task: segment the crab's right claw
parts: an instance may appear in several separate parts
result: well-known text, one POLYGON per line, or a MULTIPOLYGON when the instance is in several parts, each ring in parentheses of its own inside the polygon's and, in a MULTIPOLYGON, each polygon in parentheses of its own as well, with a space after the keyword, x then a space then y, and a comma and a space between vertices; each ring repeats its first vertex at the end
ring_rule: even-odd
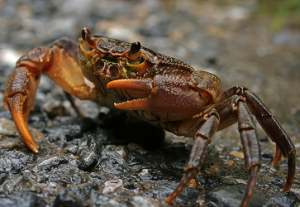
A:
POLYGON ((22 138, 26 144, 32 151, 36 153, 38 152, 38 148, 31 136, 28 130, 28 126, 27 125, 28 121, 28 117, 34 101, 38 83, 39 81, 39 77, 32 73, 25 67, 19 67, 15 69, 15 70, 10 77, 9 77, 5 87, 5 103, 6 107, 8 107, 11 112, 13 119, 20 134, 22 138))

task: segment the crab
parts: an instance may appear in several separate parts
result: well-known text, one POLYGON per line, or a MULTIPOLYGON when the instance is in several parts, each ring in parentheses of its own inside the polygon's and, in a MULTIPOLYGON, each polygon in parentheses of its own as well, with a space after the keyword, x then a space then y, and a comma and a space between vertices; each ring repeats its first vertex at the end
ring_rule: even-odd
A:
POLYGON ((237 122, 245 158, 245 165, 249 172, 249 179, 241 206, 247 206, 250 202, 261 165, 261 150, 255 127, 254 116, 267 134, 276 145, 276 152, 273 164, 278 164, 282 155, 288 159, 288 175, 283 191, 289 191, 294 181, 296 164, 295 158, 296 150, 288 135, 256 94, 243 86, 234 86, 228 89, 222 90, 221 82, 218 77, 208 72, 196 70, 187 64, 175 58, 164 55, 145 47, 138 41, 130 43, 107 37, 93 35, 87 28, 83 28, 82 36, 79 40, 79 45, 68 39, 62 39, 49 46, 38 47, 29 51, 17 61, 15 69, 8 79, 5 88, 5 107, 9 109, 20 134, 28 147, 34 152, 38 153, 38 146, 33 140, 28 130, 28 117, 34 101, 41 74, 45 74, 65 91, 72 103, 71 94, 82 100, 89 100, 112 109, 123 110, 145 121, 159 126, 177 135, 194 136, 195 142, 191 151, 189 160, 185 169, 185 174, 175 190, 164 202, 171 203, 199 172, 210 144, 213 140, 215 133, 237 122))

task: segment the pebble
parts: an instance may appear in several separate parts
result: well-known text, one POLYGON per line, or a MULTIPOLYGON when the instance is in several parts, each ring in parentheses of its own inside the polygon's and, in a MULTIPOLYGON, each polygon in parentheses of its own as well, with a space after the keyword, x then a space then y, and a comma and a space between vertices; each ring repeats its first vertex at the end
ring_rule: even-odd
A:
POLYGON ((139 177, 141 177, 143 179, 148 179, 152 177, 150 174, 148 169, 144 169, 140 172, 142 173, 139 173, 139 177))
POLYGON ((246 186, 247 182, 246 180, 239 179, 235 179, 237 183, 244 184, 245 184, 246 186))
POLYGON ((88 137, 87 148, 83 149, 79 157, 80 164, 78 166, 79 169, 88 171, 92 171, 97 164, 100 157, 102 151, 103 143, 101 139, 96 139, 96 137, 92 136, 90 136, 88 137))
POLYGON ((230 154, 238 158, 244 159, 244 153, 243 152, 235 151, 231 151, 230 154))
POLYGON ((33 156, 32 155, 28 155, 20 151, 12 150, 14 151, 0 150, 0 172, 5 173, 18 173, 22 171, 22 169, 26 168, 28 162, 29 163, 33 158, 33 156))
POLYGON ((108 194, 114 192, 115 190, 123 185, 123 181, 120 179, 116 179, 118 180, 110 180, 105 182, 104 184, 105 186, 102 192, 104 194, 108 194))
MULTIPOLYGON (((224 186, 216 189, 210 192, 206 195, 206 198, 212 205, 217 206, 225 206, 232 207, 239 206, 243 198, 243 192, 245 191, 242 187, 232 186, 224 186)), ((266 198, 262 195, 257 195, 255 192, 249 205, 250 206, 262 206, 265 202, 266 204, 266 198)))
POLYGON ((10 195, 3 193, 0 194, 0 207, 8 207, 6 206, 15 207, 32 207, 30 206, 39 207, 43 207, 47 204, 44 199, 31 192, 27 191, 19 191, 21 192, 17 192, 10 195))
POLYGON ((152 202, 145 198, 141 196, 134 196, 131 203, 132 203, 134 207, 159 207, 159 205, 157 204, 152 203, 152 202))

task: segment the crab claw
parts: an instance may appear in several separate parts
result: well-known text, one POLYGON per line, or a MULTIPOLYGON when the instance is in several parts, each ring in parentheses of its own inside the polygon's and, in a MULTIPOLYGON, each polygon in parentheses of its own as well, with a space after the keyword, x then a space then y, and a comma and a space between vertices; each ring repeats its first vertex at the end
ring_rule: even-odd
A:
MULTIPOLYGON (((134 99, 119 103, 115 103, 115 107, 119 109, 126 110, 144 110, 171 113, 181 114, 181 117, 190 117, 200 112, 207 105, 208 101, 206 97, 195 90, 191 89, 190 83, 186 81, 186 77, 182 76, 177 76, 170 71, 169 70, 169 74, 158 74, 152 79, 129 79, 115 80, 108 83, 107 86, 109 88, 114 88, 123 89, 131 91, 136 91, 136 95, 139 92, 143 92, 143 96, 130 96, 134 99)), ((204 92, 208 93, 210 92, 203 89, 204 92)))
POLYGON ((107 88, 116 88, 134 91, 137 91, 146 92, 148 97, 144 98, 140 98, 120 103, 115 103, 115 107, 119 109, 126 110, 139 110, 150 109, 153 102, 153 98, 149 97, 150 94, 153 89, 152 85, 153 81, 150 79, 119 79, 121 80, 116 80, 112 81, 107 84, 107 88))
POLYGON ((120 80, 115 80, 110 82, 107 84, 107 88, 120 88, 128 90, 141 91, 150 91, 154 88, 152 87, 153 81, 150 79, 118 79, 120 80))
POLYGON ((33 152, 37 153, 38 149, 29 132, 27 126, 27 121, 29 112, 25 114, 23 114, 23 106, 26 101, 27 97, 27 96, 20 93, 18 93, 12 96, 13 97, 6 98, 7 104, 8 104, 13 118, 17 128, 22 138, 25 143, 33 152), (26 123, 25 121, 26 118, 26 123))
POLYGON ((32 151, 36 153, 38 152, 38 148, 31 136, 28 130, 27 122, 31 107, 33 106, 34 96, 35 98, 36 86, 39 82, 39 78, 36 79, 33 74, 30 73, 26 67, 20 67, 15 70, 9 78, 6 85, 5 90, 5 101, 7 106, 11 112, 13 118, 17 128, 22 138, 25 143, 32 151), (33 89, 30 93, 29 89, 33 89), (33 77, 35 81, 32 81, 33 77))

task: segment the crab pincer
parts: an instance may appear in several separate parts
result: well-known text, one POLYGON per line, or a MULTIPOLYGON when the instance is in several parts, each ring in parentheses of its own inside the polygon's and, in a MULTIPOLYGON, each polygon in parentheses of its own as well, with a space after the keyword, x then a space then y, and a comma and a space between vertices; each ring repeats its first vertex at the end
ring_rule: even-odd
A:
POLYGON ((41 71, 49 68, 52 58, 51 50, 47 47, 40 47, 29 51, 18 60, 16 67, 14 71, 9 77, 6 84, 4 94, 5 92, 5 106, 10 110, 15 123, 18 130, 21 136, 25 143, 33 152, 38 153, 38 145, 34 141, 31 136, 28 130, 28 118, 30 111, 33 107, 34 102, 37 89, 39 83, 41 75, 41 71))
POLYGON ((13 118, 17 128, 21 136, 25 143, 33 152, 38 153, 38 147, 33 140, 28 130, 28 118, 30 110, 33 104, 32 98, 30 97, 31 93, 27 90, 30 88, 29 83, 30 76, 27 71, 23 68, 17 68, 11 76, 9 80, 9 84, 6 85, 5 92, 5 99, 7 107, 10 109, 13 118), (19 80, 20 81, 11 81, 12 78, 19 80))

